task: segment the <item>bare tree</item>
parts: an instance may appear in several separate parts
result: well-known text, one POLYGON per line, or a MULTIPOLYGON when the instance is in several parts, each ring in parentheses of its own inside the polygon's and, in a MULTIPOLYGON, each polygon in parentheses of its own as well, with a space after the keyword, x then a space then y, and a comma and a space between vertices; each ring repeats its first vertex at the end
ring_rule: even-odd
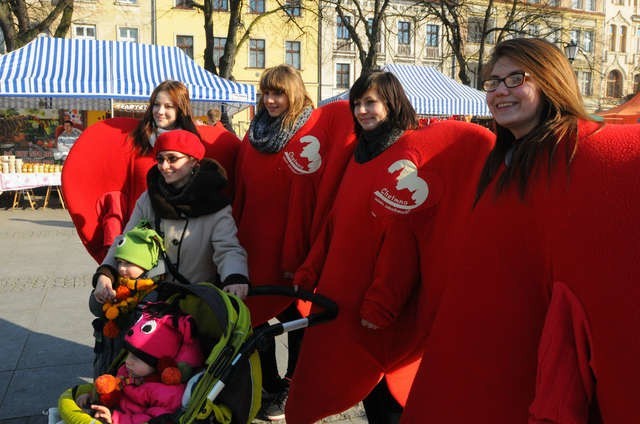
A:
POLYGON ((30 2, 26 0, 1 0, 0 5, 0 29, 4 38, 7 51, 12 51, 26 44, 42 33, 47 33, 59 37, 64 37, 70 28, 73 10, 74 0, 58 0, 54 7, 47 1, 30 2))
POLYGON ((224 52, 220 58, 218 66, 214 64, 213 55, 214 50, 213 15, 215 11, 213 5, 214 0, 209 0, 202 3, 193 2, 193 6, 203 11, 206 42, 204 54, 204 68, 226 79, 233 78, 233 70, 237 54, 242 45, 248 41, 256 24, 268 16, 282 12, 287 19, 287 24, 299 26, 291 10, 297 7, 302 7, 298 1, 277 0, 275 5, 272 9, 250 14, 243 13, 246 0, 229 0, 229 19, 224 52))
MULTIPOLYGON (((442 23, 444 39, 458 66, 457 73, 458 77, 463 84, 472 85, 472 74, 481 75, 485 56, 490 47, 508 37, 531 35, 546 37, 560 30, 558 26, 560 12, 557 7, 553 7, 544 1, 538 3, 519 0, 506 0, 502 1, 490 0, 483 2, 468 0, 450 1, 446 0, 440 1, 422 0, 415 5, 423 9, 424 17, 435 18, 442 23)), ((476 87, 479 88, 481 84, 480 78, 476 78, 476 87)))
MULTIPOLYGON (((213 58, 214 47, 213 15, 216 11, 213 3, 220 0, 206 0, 202 3, 192 2, 194 7, 203 11, 205 36, 204 65, 205 69, 221 77, 228 79, 233 79, 233 70, 237 55, 242 45, 248 41, 256 24, 268 16, 278 13, 284 13, 289 23, 299 27, 292 11, 297 7, 301 7, 299 0, 277 0, 274 9, 243 15, 243 9, 247 0, 229 0, 229 18, 224 51, 219 60, 217 67, 213 58)), ((231 119, 226 108, 222 107, 221 121, 229 130, 233 131, 231 119)))
POLYGON ((328 0, 323 2, 323 6, 334 9, 342 24, 347 31, 351 40, 355 46, 361 67, 361 75, 367 74, 376 68, 376 64, 379 53, 379 41, 385 29, 385 20, 390 4, 389 0, 375 0, 371 3, 364 0, 328 0))

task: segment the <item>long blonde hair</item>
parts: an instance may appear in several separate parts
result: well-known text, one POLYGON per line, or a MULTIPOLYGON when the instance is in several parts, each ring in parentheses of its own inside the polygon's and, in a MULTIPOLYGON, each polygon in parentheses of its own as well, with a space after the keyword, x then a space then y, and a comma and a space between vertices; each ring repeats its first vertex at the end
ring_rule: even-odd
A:
MULTIPOLYGON (((291 66, 283 64, 265 70, 260 79, 259 88, 261 92, 269 90, 280 91, 284 93, 287 97, 289 102, 289 107, 283 119, 283 129, 291 129, 302 112, 307 107, 313 107, 313 102, 305 87, 304 83, 299 72, 291 66)), ((265 109, 261 96, 258 103, 257 109, 258 113, 265 109)))
POLYGON ((543 39, 519 38, 504 41, 497 45, 484 69, 485 78, 489 77, 497 61, 502 58, 507 58, 522 67, 528 73, 539 89, 543 105, 540 124, 514 146, 515 138, 508 129, 496 123, 496 145, 488 157, 481 175, 476 196, 476 202, 496 175, 502 164, 508 151, 513 148, 511 164, 500 176, 497 186, 498 194, 513 180, 517 179, 520 196, 524 198, 529 178, 541 155, 546 151, 549 159, 549 172, 558 145, 562 140, 566 140, 568 163, 572 159, 577 148, 577 124, 579 119, 592 120, 584 107, 578 84, 570 64, 564 54, 553 44, 543 39))

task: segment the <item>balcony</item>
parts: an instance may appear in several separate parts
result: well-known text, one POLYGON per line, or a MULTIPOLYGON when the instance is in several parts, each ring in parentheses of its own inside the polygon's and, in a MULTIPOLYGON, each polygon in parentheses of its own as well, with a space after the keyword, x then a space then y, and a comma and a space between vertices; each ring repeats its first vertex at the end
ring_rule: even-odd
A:
POLYGON ((428 59, 436 59, 440 58, 441 55, 438 47, 426 47, 425 50, 425 58, 428 59))
POLYGON ((354 46, 352 41, 350 40, 338 39, 335 46, 335 51, 340 52, 348 53, 352 53, 354 50, 354 46))
POLYGON ((411 54, 411 45, 409 44, 398 44, 397 51, 397 55, 402 56, 410 56, 411 54))

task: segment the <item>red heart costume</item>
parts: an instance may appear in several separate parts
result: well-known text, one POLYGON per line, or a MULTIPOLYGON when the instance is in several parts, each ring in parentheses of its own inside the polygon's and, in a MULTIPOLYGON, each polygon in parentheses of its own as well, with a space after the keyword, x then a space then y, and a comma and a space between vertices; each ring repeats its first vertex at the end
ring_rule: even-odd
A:
POLYGON ((286 420, 295 423, 310 423, 347 409, 365 397, 384 375, 391 391, 402 405, 405 401, 419 361, 422 344, 430 326, 433 308, 439 297, 442 279, 440 263, 445 257, 447 239, 459 220, 469 212, 476 187, 471 182, 477 176, 492 145, 493 135, 483 127, 454 121, 444 121, 416 131, 409 131, 379 155, 362 164, 350 159, 326 225, 304 264, 296 274, 295 282, 306 288, 317 287, 318 292, 336 301, 339 308, 338 317, 333 321, 307 329, 286 405, 286 420), (366 329, 361 324, 361 317, 378 326, 379 330, 366 329))
MULTIPOLYGON (((348 102, 340 101, 314 110, 308 120, 293 136, 281 151, 274 153, 263 153, 256 150, 245 136, 238 158, 236 173, 236 193, 233 210, 238 226, 238 238, 247 252, 249 260, 249 274, 252 285, 291 285, 291 278, 287 279, 285 273, 293 275, 306 256, 315 237, 324 221, 343 171, 351 152, 353 124, 348 102)), ((291 303, 291 299, 279 297, 248 297, 246 302, 251 312, 253 326, 258 325, 276 316, 291 303)))
MULTIPOLYGON (((140 155, 134 146, 130 134, 138 124, 138 120, 130 118, 114 118, 102 121, 88 127, 77 140, 64 164, 62 174, 62 187, 65 201, 74 224, 83 243, 93 258, 100 263, 116 236, 120 234, 130 215, 137 199, 146 188, 146 177, 148 170, 156 163, 152 154, 140 155)), ((217 160, 225 169, 230 180, 229 194, 232 193, 233 172, 235 168, 235 158, 240 144, 239 139, 221 126, 198 126, 206 151, 206 156, 217 160)))
POLYGON ((521 200, 513 184, 496 197, 494 180, 478 202, 464 231, 456 236, 458 249, 422 359, 421 366, 402 417, 402 423, 508 423, 526 423, 538 379, 538 396, 531 409, 535 417, 546 422, 580 423, 590 414, 588 400, 597 399, 603 422, 629 423, 640 422, 637 382, 640 377, 640 338, 635 336, 640 326, 640 252, 638 248, 640 205, 640 126, 607 125, 601 128, 594 122, 580 122, 577 152, 568 170, 564 142, 558 147, 556 160, 550 171, 545 160, 541 160, 530 179, 525 201, 521 200), (544 331, 543 326, 552 295, 553 300, 544 331))

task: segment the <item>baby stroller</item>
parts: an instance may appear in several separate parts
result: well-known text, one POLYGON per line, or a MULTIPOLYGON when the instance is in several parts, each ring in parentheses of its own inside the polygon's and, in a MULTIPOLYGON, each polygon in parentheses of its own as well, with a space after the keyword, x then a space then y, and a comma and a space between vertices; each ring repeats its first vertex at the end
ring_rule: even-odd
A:
MULTIPOLYGON (((278 286, 263 286, 252 289, 250 295, 274 295, 291 297, 311 302, 320 311, 298 320, 275 324, 253 333, 248 308, 239 299, 220 290, 211 283, 186 284, 172 283, 162 283, 163 296, 167 302, 178 306, 181 311, 192 316, 196 322, 200 338, 207 344, 206 349, 205 369, 190 380, 183 401, 183 408, 175 414, 172 421, 180 424, 203 423, 245 424, 251 422, 260 408, 261 392, 261 378, 260 363, 256 348, 264 337, 280 335, 286 332, 304 328, 335 318, 338 307, 330 300, 320 295, 278 286)), ((81 409, 75 402, 77 394, 91 392, 93 384, 84 384, 66 390, 58 400, 58 410, 62 421, 67 424, 91 424, 99 422, 81 409)), ((112 367, 114 371, 125 355, 124 350, 112 367)))

